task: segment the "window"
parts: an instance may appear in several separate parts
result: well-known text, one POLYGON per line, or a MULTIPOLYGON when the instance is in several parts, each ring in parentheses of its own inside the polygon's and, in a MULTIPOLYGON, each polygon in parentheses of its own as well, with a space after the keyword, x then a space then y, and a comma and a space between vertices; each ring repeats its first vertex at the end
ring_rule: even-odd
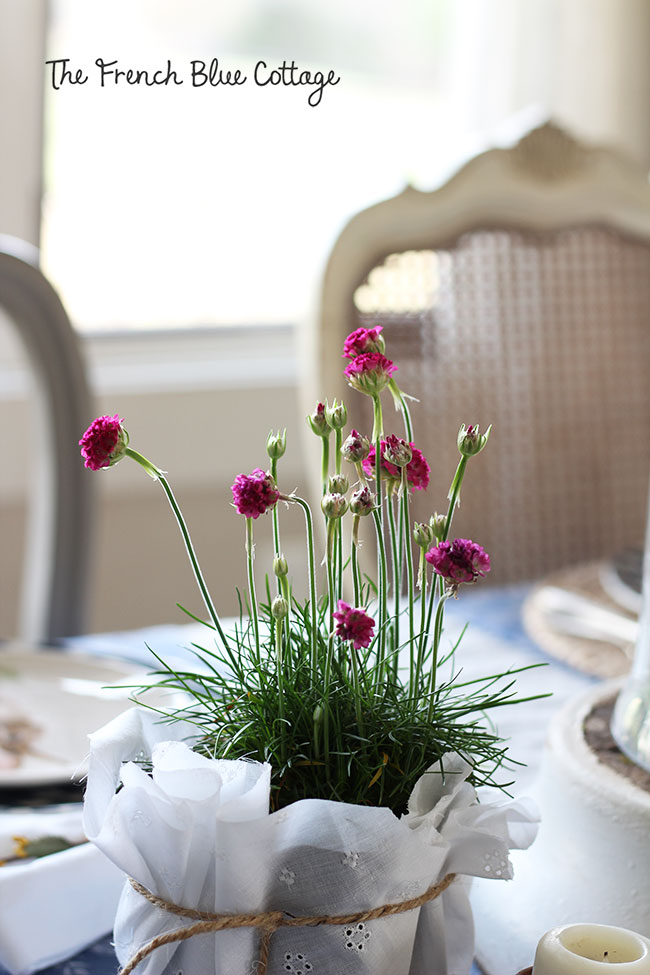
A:
POLYGON ((219 5, 210 0, 120 0, 110 3, 52 0, 47 46, 49 59, 69 58, 69 69, 83 68, 89 82, 53 90, 51 67, 46 78, 46 143, 42 246, 45 271, 59 287, 72 318, 81 329, 152 328, 184 325, 297 322, 306 315, 327 253, 344 222, 360 208, 399 191, 409 179, 432 185, 439 177, 441 162, 449 159, 440 86, 450 25, 451 1, 333 0, 326 4, 301 0, 243 0, 219 5), (183 84, 130 85, 107 68, 102 88, 96 58, 123 70, 168 71, 168 60, 183 84), (331 73, 341 81, 325 87, 318 104, 314 85, 266 84, 273 70, 294 61, 294 80, 303 71, 331 73), (248 81, 239 85, 201 83, 216 58, 220 72, 240 70, 248 81), (197 64, 196 87, 191 84, 191 62, 205 62, 205 76, 197 64))

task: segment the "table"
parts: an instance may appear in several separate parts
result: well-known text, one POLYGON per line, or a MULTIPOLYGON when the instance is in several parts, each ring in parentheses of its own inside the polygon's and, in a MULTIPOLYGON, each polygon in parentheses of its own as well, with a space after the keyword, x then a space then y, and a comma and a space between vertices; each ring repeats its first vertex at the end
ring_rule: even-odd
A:
MULTIPOLYGON (((548 656, 529 640, 521 621, 521 609, 530 587, 524 584, 500 588, 481 587, 463 592, 457 601, 449 601, 445 627, 452 638, 468 620, 470 624, 457 656, 466 677, 482 675, 532 663, 545 663, 549 666, 523 673, 517 682, 523 695, 553 691, 553 697, 505 709, 499 715, 499 731, 511 740, 511 755, 528 765, 517 774, 516 795, 524 795, 535 778, 543 746, 546 726, 552 714, 566 700, 595 680, 548 656)), ((70 645, 98 655, 120 655, 149 665, 151 661, 145 642, 172 662, 184 659, 182 646, 197 638, 198 626, 158 626, 134 632, 86 636, 69 640, 70 645)), ((115 975, 117 964, 108 933, 104 938, 74 957, 42 971, 47 975, 115 975)), ((0 975, 5 975, 5 970, 0 968, 0 975)))

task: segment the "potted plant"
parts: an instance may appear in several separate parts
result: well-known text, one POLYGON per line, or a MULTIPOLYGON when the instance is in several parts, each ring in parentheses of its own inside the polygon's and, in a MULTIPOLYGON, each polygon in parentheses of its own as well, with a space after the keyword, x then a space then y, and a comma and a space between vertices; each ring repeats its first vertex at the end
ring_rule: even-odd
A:
POLYGON ((511 877, 508 849, 532 842, 535 820, 524 803, 477 803, 477 785, 496 785, 507 761, 505 745, 485 718, 486 711, 517 701, 511 672, 471 682, 462 680, 443 639, 444 603, 490 571, 489 555, 471 539, 451 539, 451 528, 467 465, 488 443, 476 424, 460 426, 459 463, 451 483, 446 511, 423 524, 411 524, 410 493, 428 488, 430 467, 414 441, 409 408, 378 327, 353 331, 344 344, 347 383, 372 401, 374 422, 370 438, 355 430, 344 435, 348 415, 343 404, 319 403, 308 421, 322 446, 323 585, 319 591, 313 516, 307 500, 282 490, 278 464, 286 450, 286 434, 272 432, 266 441, 270 468, 235 477, 232 503, 245 519, 248 587, 235 628, 223 626, 207 588, 183 517, 164 472, 131 447, 120 415, 96 418, 80 441, 86 466, 97 471, 130 456, 162 485, 177 519, 206 608, 206 639, 195 671, 173 671, 161 661, 157 684, 185 692, 183 706, 163 712, 143 704, 92 736, 85 816, 86 833, 128 876, 115 925, 115 946, 125 975, 137 967, 148 975, 277 973, 427 975, 469 972, 473 951, 473 931, 466 884, 471 875, 511 877), (301 508, 306 524, 308 598, 295 600, 281 544, 281 505, 301 508), (271 514, 275 557, 263 600, 258 598, 253 570, 255 521, 271 514), (377 549, 377 578, 363 577, 358 556, 363 520, 372 527, 377 549), (381 399, 390 394, 404 423, 404 437, 385 432, 381 399))

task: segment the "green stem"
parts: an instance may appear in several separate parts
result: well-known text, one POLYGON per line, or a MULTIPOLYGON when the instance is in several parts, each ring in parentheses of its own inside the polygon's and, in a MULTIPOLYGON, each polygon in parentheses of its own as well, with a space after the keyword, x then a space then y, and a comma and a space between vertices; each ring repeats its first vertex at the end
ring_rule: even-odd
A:
POLYGON ((393 593, 394 607, 394 618, 393 627, 394 645, 391 649, 396 650, 400 644, 400 600, 401 578, 401 562, 399 548, 399 540, 394 516, 393 497, 386 497, 386 503, 392 560, 393 593))
POLYGON ((361 582, 358 558, 358 536, 360 520, 360 515, 353 515, 351 542, 351 569, 353 582, 354 606, 359 608, 361 597, 361 582))
POLYGON ((383 434, 383 417, 380 397, 377 393, 372 396, 373 404, 373 429, 372 438, 373 442, 380 440, 383 434))
POLYGON ((246 517, 246 547, 248 574, 249 592, 249 596, 253 625, 257 658, 259 659, 260 652, 259 623, 257 601, 255 588, 253 562, 254 558, 253 530, 253 519, 250 517, 246 517))
POLYGON ((376 394, 372 396, 373 404, 373 439, 375 447, 375 469, 376 507, 373 511, 373 517, 375 522, 377 539, 378 579, 379 591, 379 633, 377 663, 377 686, 383 678, 386 638, 387 612, 387 579, 386 554, 383 536, 383 505, 381 485, 381 439, 383 432, 383 418, 380 396, 376 394))
POLYGON ((291 595, 289 581, 285 575, 278 580, 280 593, 286 601, 287 605, 287 614, 283 621, 284 629, 286 633, 286 641, 287 649, 291 654, 291 627, 290 623, 291 617, 291 595))
POLYGON ((159 481, 167 497, 180 529, 193 572, 211 621, 218 633, 224 647, 229 651, 229 644, 206 585, 191 539, 185 520, 171 488, 162 471, 156 467, 141 454, 128 446, 125 453, 141 465, 151 477, 159 481))
MULTIPOLYGON (((338 582, 337 587, 337 602, 342 596, 343 572, 343 537, 341 520, 339 518, 337 528, 337 533, 336 540, 338 573, 337 578, 338 582)), ((337 427, 335 430, 335 473, 340 475, 342 460, 341 452, 342 442, 342 429, 337 427)))
POLYGON ((329 766, 329 708, 330 686, 334 647, 334 611, 335 589, 334 566, 334 544, 336 536, 336 520, 329 518, 327 524, 326 568, 327 572, 328 600, 328 636, 323 679, 323 700, 324 704, 323 725, 325 760, 329 766))
POLYGON ((409 407, 403 394, 392 378, 389 385, 390 390, 402 413, 405 426, 406 438, 409 442, 413 442, 413 431, 409 407))
POLYGON ((364 487, 368 487, 368 482, 363 466, 362 462, 355 462, 355 468, 358 478, 360 484, 364 487))
POLYGON ((433 653, 429 681, 429 701, 427 715, 427 723, 431 723, 433 718, 433 714, 435 707, 435 697, 439 646, 442 632, 442 627, 444 615, 444 604, 451 593, 447 592, 442 595, 438 601, 434 626, 433 653))
POLYGON ((350 641, 349 648, 353 681, 355 704, 355 711, 356 721, 360 734, 363 735, 364 731, 364 727, 361 704, 362 698, 359 675, 360 667, 356 650, 350 641))
POLYGON ((310 645, 312 688, 316 687, 318 683, 317 635, 318 619, 315 561, 314 548, 313 521, 311 510, 307 502, 295 495, 291 495, 284 499, 299 504, 303 510, 306 523, 306 529, 308 556, 309 586, 309 597, 311 618, 310 635, 310 645))
POLYGON ((402 467, 401 472, 402 481, 401 486, 401 520, 403 528, 403 539, 404 555, 406 563, 409 619, 409 643, 410 677, 412 681, 414 669, 414 646, 415 642, 414 621, 414 574, 410 531, 409 498, 407 471, 406 467, 402 467))
POLYGON ((387 617, 387 580, 386 555, 380 513, 376 507, 372 513, 376 529, 378 553, 378 564, 379 570, 378 574, 379 594, 379 628, 377 662, 377 687, 383 678, 387 617))
POLYGON ((337 427, 335 433, 335 473, 340 475, 341 471, 342 455, 341 457, 342 437, 342 429, 337 427))
POLYGON ((320 733, 322 717, 322 706, 318 705, 314 711, 313 725, 314 729, 314 756, 317 761, 320 757, 320 733))
POLYGON ((459 503, 460 491, 467 463, 467 457, 462 456, 457 468, 448 494, 449 502, 448 510, 445 522, 444 531, 441 541, 447 541, 454 512, 457 505, 459 503))
POLYGON ((336 597, 338 606, 338 600, 342 598, 343 592, 342 588, 343 584, 343 543, 342 522, 339 518, 338 521, 336 534, 337 572, 336 597))
POLYGON ((285 715, 284 702, 284 666, 283 643, 283 634, 284 624, 283 620, 275 619, 275 636, 278 680, 278 714, 280 721, 280 740, 281 738, 280 752, 281 760, 284 762, 286 754, 286 727, 284 719, 285 715))
POLYGON ((324 495, 327 491, 329 476, 329 432, 327 435, 321 437, 322 443, 322 452, 321 456, 322 466, 321 470, 322 484, 322 492, 324 495))
MULTIPOLYGON (((275 558, 281 556, 281 550, 279 526, 279 514, 277 503, 272 510, 272 522, 274 549, 275 558)), ((270 472, 274 482, 277 486, 277 458, 272 458, 271 463, 270 472)), ((278 592, 282 591, 281 590, 278 579, 278 592)))
POLYGON ((419 568, 420 584, 420 630, 418 642, 418 650, 416 659, 415 672, 411 676, 411 695, 417 707, 416 701, 419 690, 419 686, 422 669, 422 659, 425 640, 426 600, 427 581, 426 568, 425 551, 422 547, 420 550, 420 564, 419 568))
MULTIPOLYGON (((426 622, 421 633, 418 650, 418 655, 416 667, 416 672, 422 673, 424 657, 426 649, 428 638, 431 628, 431 624, 433 609, 437 587, 437 582, 443 583, 442 576, 436 576, 432 581, 427 607, 426 622)), ((414 702, 417 705, 416 697, 419 693, 419 683, 416 683, 412 691, 414 702)), ((442 598, 444 589, 440 588, 440 598, 442 598)))
POLYGON ((337 596, 335 572, 334 573, 336 546, 337 528, 340 523, 338 519, 328 518, 327 524, 326 559, 328 594, 329 634, 329 644, 333 644, 334 614, 337 596))

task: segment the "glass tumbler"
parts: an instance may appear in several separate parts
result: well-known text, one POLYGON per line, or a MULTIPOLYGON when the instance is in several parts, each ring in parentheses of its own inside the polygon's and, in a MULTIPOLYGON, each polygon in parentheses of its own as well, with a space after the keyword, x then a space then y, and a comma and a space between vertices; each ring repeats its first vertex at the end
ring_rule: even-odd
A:
POLYGON ((650 772, 650 508, 649 508, 643 559, 642 588, 642 605, 633 663, 629 674, 617 698, 611 721, 611 731, 618 748, 636 764, 650 772))

